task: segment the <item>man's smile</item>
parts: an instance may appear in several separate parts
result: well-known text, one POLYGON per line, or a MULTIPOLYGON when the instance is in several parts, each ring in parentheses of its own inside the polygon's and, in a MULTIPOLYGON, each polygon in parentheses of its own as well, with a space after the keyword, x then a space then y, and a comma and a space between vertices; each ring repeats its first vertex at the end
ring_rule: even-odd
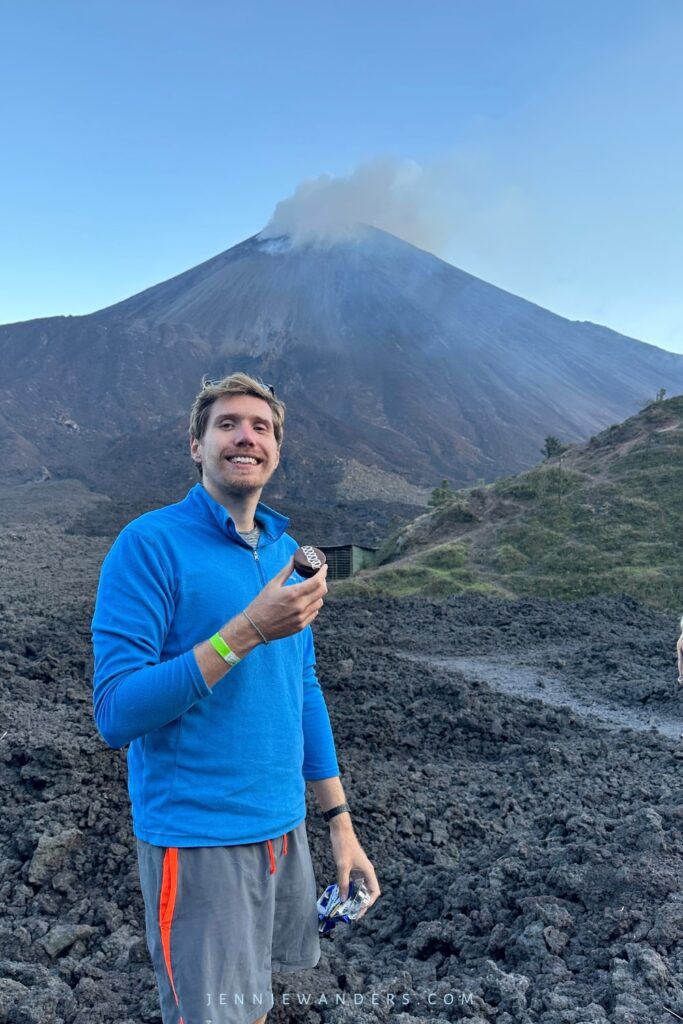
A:
POLYGON ((234 464, 257 465, 259 464, 259 460, 252 456, 233 455, 227 457, 227 461, 228 461, 234 464))

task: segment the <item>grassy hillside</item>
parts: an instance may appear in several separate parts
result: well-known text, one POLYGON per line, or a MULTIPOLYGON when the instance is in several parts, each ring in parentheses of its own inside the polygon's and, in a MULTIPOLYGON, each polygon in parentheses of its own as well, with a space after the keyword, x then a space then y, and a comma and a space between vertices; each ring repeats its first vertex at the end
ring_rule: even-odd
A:
POLYGON ((530 471, 484 486, 459 490, 447 504, 418 518, 387 539, 380 554, 383 564, 333 588, 339 594, 389 593, 394 595, 420 593, 438 596, 471 590, 504 596, 530 595, 562 598, 627 594, 654 605, 673 607, 683 606, 683 396, 652 404, 623 423, 608 428, 585 444, 570 446, 563 455, 540 463, 530 471))

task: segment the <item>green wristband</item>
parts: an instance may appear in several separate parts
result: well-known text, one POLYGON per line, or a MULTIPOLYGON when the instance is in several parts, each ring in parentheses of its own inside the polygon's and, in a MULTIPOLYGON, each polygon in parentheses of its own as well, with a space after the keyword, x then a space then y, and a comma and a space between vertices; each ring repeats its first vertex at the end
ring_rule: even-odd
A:
POLYGON ((210 637, 209 642, 222 659, 231 667, 239 663, 241 659, 234 653, 219 633, 217 633, 210 637))

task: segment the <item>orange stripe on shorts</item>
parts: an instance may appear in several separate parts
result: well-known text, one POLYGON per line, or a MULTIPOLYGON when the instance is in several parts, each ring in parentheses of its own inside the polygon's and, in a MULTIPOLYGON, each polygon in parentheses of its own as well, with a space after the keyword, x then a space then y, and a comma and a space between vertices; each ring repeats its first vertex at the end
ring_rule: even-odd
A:
MULTIPOLYGON (((159 922, 164 960, 176 1004, 179 1006, 179 1001, 174 982, 171 959, 171 933, 177 893, 178 871, 178 848, 168 848, 164 855, 159 910, 159 922)), ((183 1024, 182 1017, 179 1024, 183 1024)))

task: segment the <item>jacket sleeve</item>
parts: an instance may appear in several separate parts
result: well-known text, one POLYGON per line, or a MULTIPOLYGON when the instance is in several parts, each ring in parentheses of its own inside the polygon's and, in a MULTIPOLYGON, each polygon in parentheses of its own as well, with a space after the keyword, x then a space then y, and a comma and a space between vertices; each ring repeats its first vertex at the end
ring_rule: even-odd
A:
POLYGON ((316 661, 311 627, 307 627, 304 633, 303 704, 304 757, 303 776, 308 781, 339 776, 339 770, 330 720, 324 697, 315 670, 316 661))
POLYGON ((101 735, 110 746, 118 748, 172 721, 212 692, 204 680, 192 650, 162 662, 161 655, 174 612, 174 582, 171 567, 164 553, 154 541, 129 528, 122 532, 103 563, 92 625, 94 656, 94 718, 101 735))

